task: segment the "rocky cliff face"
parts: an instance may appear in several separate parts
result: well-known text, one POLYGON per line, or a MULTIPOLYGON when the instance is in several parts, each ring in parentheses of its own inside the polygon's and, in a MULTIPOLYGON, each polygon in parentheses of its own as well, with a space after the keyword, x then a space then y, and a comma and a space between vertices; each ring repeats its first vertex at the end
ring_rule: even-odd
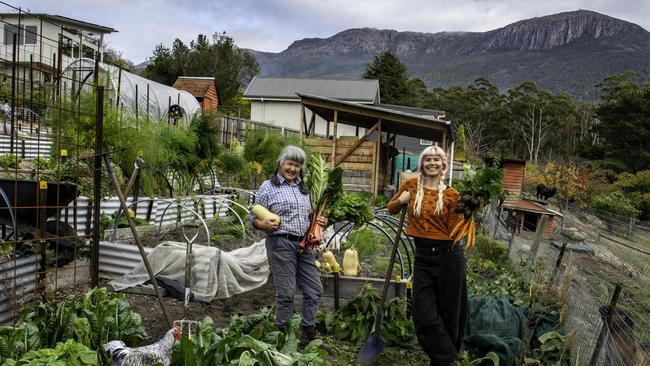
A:
POLYGON ((344 77, 359 77, 376 54, 391 48, 407 66, 411 74, 422 79, 430 87, 438 86, 467 85, 477 78, 485 77, 502 89, 513 87, 524 81, 536 81, 541 87, 554 91, 567 91, 579 97, 592 97, 593 87, 606 76, 629 69, 636 71, 643 81, 650 79, 650 33, 637 25, 594 12, 581 10, 525 20, 489 32, 454 32, 424 33, 366 28, 346 30, 328 38, 310 38, 297 41, 280 53, 253 52, 260 64, 263 76, 344 77))
POLYGON ((503 28, 492 31, 486 33, 486 40, 481 46, 486 50, 499 49, 504 50, 534 51, 548 50, 566 45, 576 41, 587 39, 597 40, 603 38, 647 33, 642 27, 591 11, 575 11, 577 12, 564 13, 522 21, 509 25, 503 28))

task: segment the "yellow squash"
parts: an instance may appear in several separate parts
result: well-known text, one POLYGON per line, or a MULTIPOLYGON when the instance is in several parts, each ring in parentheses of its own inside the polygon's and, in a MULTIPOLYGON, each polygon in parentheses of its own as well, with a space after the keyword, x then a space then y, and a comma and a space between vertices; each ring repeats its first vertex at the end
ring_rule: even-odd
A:
POLYGON ((346 276, 357 276, 359 263, 358 258, 358 252, 354 249, 346 249, 343 260, 343 274, 346 276))
POLYGON ((326 250, 322 253, 322 257, 325 263, 329 264, 332 272, 339 272, 341 267, 340 266, 337 261, 334 255, 331 251, 327 250, 326 250))
POLYGON ((276 223, 280 223, 280 217, 276 214, 273 213, 264 207, 258 204, 257 204, 251 207, 251 209, 256 218, 263 220, 267 218, 275 219, 276 223))

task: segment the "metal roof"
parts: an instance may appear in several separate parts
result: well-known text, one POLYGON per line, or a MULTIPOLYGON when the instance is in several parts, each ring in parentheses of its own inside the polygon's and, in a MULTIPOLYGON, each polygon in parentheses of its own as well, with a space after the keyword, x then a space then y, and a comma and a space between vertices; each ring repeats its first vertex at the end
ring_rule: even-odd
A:
POLYGON ((393 110, 424 117, 432 117, 438 119, 444 119, 445 115, 445 111, 413 107, 397 105, 381 103, 374 103, 373 106, 384 109, 393 110))
POLYGON ((505 200, 502 205, 503 208, 515 209, 516 210, 529 212, 541 214, 546 214, 563 217, 562 214, 554 210, 548 208, 538 203, 525 199, 518 199, 516 200, 505 200))
POLYGON ((257 100, 267 99, 274 100, 300 100, 296 93, 321 96, 346 101, 350 101, 360 103, 371 103, 379 102, 379 81, 371 79, 343 79, 309 78, 271 77, 254 77, 244 92, 244 98, 248 99, 257 100))
POLYGON ((118 31, 112 28, 92 23, 82 21, 70 18, 59 15, 54 15, 43 13, 36 13, 22 12, 20 13, 0 13, 0 17, 5 17, 9 16, 16 17, 34 17, 39 18, 46 19, 54 23, 62 24, 72 26, 82 27, 86 30, 91 30, 95 31, 99 33, 113 33, 118 31))

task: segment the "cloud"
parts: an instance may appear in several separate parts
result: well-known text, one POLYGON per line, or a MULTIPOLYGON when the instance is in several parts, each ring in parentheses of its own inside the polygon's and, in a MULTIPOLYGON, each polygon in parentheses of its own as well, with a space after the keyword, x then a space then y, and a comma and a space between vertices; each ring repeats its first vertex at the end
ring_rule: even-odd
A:
POLYGON ((583 9, 595 11, 638 24, 646 29, 650 29, 650 2, 639 0, 579 0, 573 1, 551 0, 458 0, 454 1, 432 0, 191 0, 182 1, 162 0, 95 0, 91 2, 84 0, 21 0, 20 6, 35 12, 57 14, 111 27, 120 31, 105 38, 109 45, 123 52, 126 57, 138 63, 150 56, 155 46, 161 43, 169 47, 177 37, 188 43, 200 33, 209 34, 225 31, 241 47, 274 52, 282 51, 295 40, 317 37, 325 38, 349 28, 368 27, 420 32, 465 31, 481 32, 495 29, 520 20, 562 12, 583 9))

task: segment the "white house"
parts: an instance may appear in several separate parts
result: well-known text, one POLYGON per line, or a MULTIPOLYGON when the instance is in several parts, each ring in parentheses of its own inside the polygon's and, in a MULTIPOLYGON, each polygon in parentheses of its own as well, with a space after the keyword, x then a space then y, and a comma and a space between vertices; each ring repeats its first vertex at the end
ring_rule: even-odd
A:
POLYGON ((14 59, 14 48, 16 51, 15 60, 18 67, 16 71, 18 79, 28 78, 31 70, 35 79, 45 81, 54 70, 63 69, 77 59, 84 58, 94 59, 100 56, 100 62, 104 49, 104 35, 118 31, 112 28, 61 16, 39 13, 0 13, 0 52, 0 70, 11 78, 14 59))
MULTIPOLYGON (((295 93, 314 95, 336 99, 349 102, 372 105, 380 101, 378 80, 362 79, 295 78, 290 77, 255 77, 250 83, 244 93, 244 98, 251 101, 251 120, 270 124, 299 131, 300 129, 301 116, 300 99, 295 93)), ((311 111, 305 110, 305 120, 308 126, 314 121, 316 134, 323 136, 328 132, 326 121, 317 116, 312 116, 311 111)), ((337 129, 337 136, 354 136, 357 132, 355 127, 346 125, 339 125, 337 129)))

